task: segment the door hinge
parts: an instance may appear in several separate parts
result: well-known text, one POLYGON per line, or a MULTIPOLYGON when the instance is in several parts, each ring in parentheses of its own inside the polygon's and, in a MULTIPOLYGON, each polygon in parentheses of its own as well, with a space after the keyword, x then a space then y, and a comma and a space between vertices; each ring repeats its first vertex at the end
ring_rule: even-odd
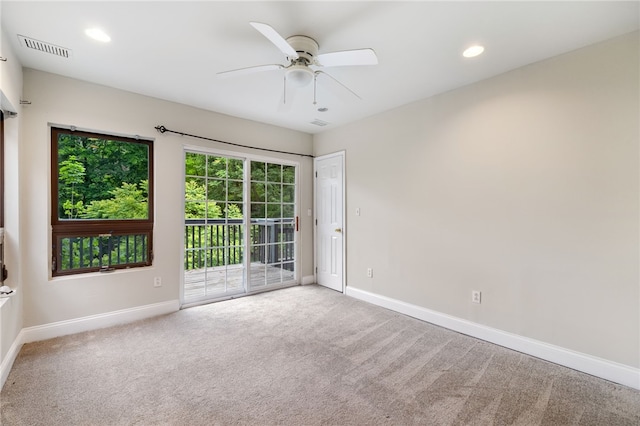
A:
POLYGON ((316 266, 315 268, 315 273, 319 272, 318 271, 318 269, 316 266))
POLYGON ((315 224, 317 227, 318 222, 316 218, 315 220, 315 224))
POLYGON ((315 176, 317 179, 318 175, 317 170, 315 173, 315 176))

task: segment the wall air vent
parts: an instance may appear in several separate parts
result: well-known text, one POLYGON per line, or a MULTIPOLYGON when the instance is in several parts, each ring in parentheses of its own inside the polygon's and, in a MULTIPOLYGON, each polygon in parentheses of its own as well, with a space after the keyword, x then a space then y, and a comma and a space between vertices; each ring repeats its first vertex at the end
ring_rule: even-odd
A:
POLYGON ((325 126, 330 123, 317 119, 315 119, 311 122, 309 123, 319 126, 325 126))
POLYGON ((73 52, 69 49, 49 43, 41 41, 21 35, 18 35, 18 37, 22 46, 39 51, 51 54, 65 58, 70 58, 72 53, 73 52))

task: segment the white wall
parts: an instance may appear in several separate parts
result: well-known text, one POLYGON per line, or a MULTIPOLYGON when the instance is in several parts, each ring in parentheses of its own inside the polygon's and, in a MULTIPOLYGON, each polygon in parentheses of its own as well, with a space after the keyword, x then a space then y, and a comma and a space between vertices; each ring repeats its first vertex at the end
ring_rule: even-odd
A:
POLYGON ((2 99, 2 110, 18 112, 18 117, 5 119, 4 126, 5 135, 4 142, 5 192, 5 261, 9 276, 5 284, 16 290, 16 294, 8 299, 0 300, 0 374, 0 387, 4 379, 4 372, 9 370, 3 367, 12 361, 12 356, 7 356, 23 325, 23 289, 20 273, 22 266, 19 262, 20 238, 20 212, 19 181, 18 177, 20 172, 19 159, 20 146, 19 139, 22 116, 20 105, 20 99, 22 91, 22 67, 14 53, 8 40, 4 33, 0 31, 0 56, 6 58, 7 62, 0 62, 0 99, 2 99))
MULTIPOLYGON (((310 135, 205 111, 38 71, 24 69, 24 97, 32 103, 23 109, 24 126, 21 141, 25 155, 22 162, 24 170, 22 186, 23 206, 23 237, 24 327, 30 327, 179 299, 180 273, 182 255, 183 217, 181 202, 183 195, 183 145, 194 145, 229 150, 230 146, 169 134, 158 134, 153 127, 163 125, 170 129, 253 146, 310 154, 312 149, 312 139, 310 135), (118 271, 108 274, 86 274, 68 277, 50 278, 50 137, 48 123, 71 125, 83 128, 155 138, 155 199, 154 262, 152 267, 118 271), (160 276, 164 285, 160 288, 153 288, 153 279, 160 276)), ((312 160, 303 157, 268 153, 268 155, 301 162, 301 212, 312 207, 312 160)), ((313 256, 311 218, 301 215, 301 276, 313 275, 313 256)), ((265 154, 258 151, 244 151, 265 154)))
POLYGON ((639 214, 639 34, 634 33, 532 65, 315 136, 313 149, 316 156, 346 149, 347 221, 347 286, 355 288, 635 368, 640 367, 639 214), (482 290, 482 305, 470 302, 471 290, 482 290), (374 279, 366 278, 366 267, 374 267, 374 279), (361 216, 355 216, 356 207, 361 208, 361 216))

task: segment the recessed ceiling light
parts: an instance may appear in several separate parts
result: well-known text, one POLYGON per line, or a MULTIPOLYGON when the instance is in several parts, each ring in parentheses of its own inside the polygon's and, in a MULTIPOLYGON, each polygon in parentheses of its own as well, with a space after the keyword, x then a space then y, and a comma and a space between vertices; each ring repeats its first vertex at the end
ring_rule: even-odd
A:
POLYGON ((111 39, 109 35, 108 35, 102 30, 98 28, 90 28, 85 30, 85 34, 91 38, 98 41, 103 42, 110 42, 111 39))
POLYGON ((484 47, 480 45, 475 45, 468 48, 463 52, 463 56, 467 58, 470 58, 475 57, 483 53, 484 51, 484 47))

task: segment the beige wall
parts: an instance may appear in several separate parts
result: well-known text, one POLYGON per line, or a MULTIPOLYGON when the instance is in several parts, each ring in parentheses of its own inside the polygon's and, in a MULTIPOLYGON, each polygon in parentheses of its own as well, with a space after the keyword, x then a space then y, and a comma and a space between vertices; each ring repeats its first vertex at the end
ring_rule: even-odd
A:
MULTIPOLYGON (((182 199, 183 195, 183 144, 230 150, 229 146, 168 134, 159 134, 153 129, 157 125, 163 125, 170 129, 253 146, 311 154, 312 138, 307 134, 209 112, 38 71, 24 69, 25 96, 32 104, 22 110, 25 124, 21 141, 28 155, 23 162, 23 246, 22 257, 25 265, 23 280, 25 289, 24 326, 28 327, 179 299, 183 225, 182 199), (83 128, 155 138, 155 199, 154 266, 147 268, 138 268, 106 274, 96 273, 50 279, 50 208, 49 204, 50 140, 48 123, 71 125, 83 128), (153 279, 160 276, 164 285, 160 288, 153 288, 153 279)), ((306 157, 246 151, 300 162, 301 190, 301 212, 312 207, 312 161, 306 157)), ((304 214, 301 218, 301 276, 313 275, 312 219, 304 214)))
POLYGON ((6 58, 7 62, 0 62, 0 99, 2 99, 2 110, 18 112, 18 117, 6 119, 4 124, 5 136, 4 142, 5 192, 5 261, 9 275, 5 284, 16 290, 16 294, 7 300, 0 300, 0 366, 4 362, 9 351, 20 331, 23 323, 23 288, 21 284, 20 244, 20 212, 19 181, 18 177, 20 171, 19 154, 21 147, 19 143, 20 128, 23 120, 20 104, 20 100, 22 89, 22 66, 18 61, 4 33, 0 31, 0 56, 6 58))
POLYGON ((315 136, 314 154, 318 155, 346 149, 347 229, 347 285, 537 340, 634 367, 640 367, 639 216, 639 55, 638 32, 528 66, 457 90, 414 103, 344 127, 315 136), (471 290, 482 290, 482 305, 470 303, 471 290), (366 267, 374 267, 374 278, 366 278, 366 267), (361 216, 355 216, 355 208, 361 208, 361 216))

